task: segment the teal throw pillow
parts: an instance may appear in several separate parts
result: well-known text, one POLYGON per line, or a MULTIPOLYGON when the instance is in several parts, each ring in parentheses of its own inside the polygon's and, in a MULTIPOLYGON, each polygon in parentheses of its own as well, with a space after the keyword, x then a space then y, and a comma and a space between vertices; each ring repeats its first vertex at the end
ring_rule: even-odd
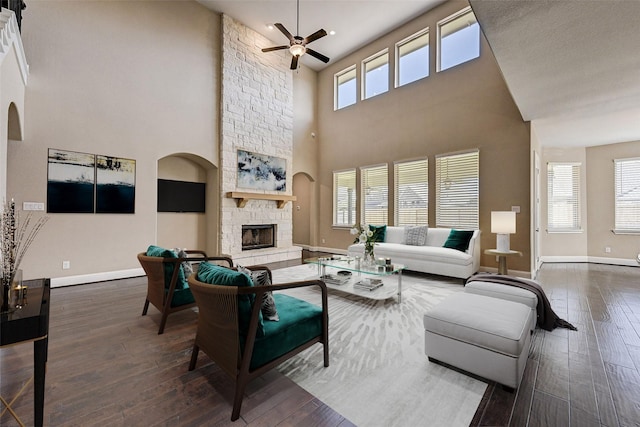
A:
POLYGON ((472 230, 469 231, 465 230, 458 230, 452 229, 446 241, 442 247, 450 248, 465 252, 468 248, 471 237, 472 238, 474 231, 472 230))
MULTIPOLYGON (((208 262, 204 262, 199 265, 197 272, 197 279, 201 282, 223 286, 252 287, 253 283, 252 279, 246 274, 208 262)), ((255 299, 255 295, 252 294, 248 295, 238 295, 238 310, 240 334, 246 337, 248 330, 252 309, 255 299)), ((259 320, 258 324, 257 337, 264 337, 264 329, 262 313, 259 313, 259 320)))
MULTIPOLYGON (((179 258, 174 251, 153 245, 150 245, 147 250, 146 254, 147 256, 167 258, 179 258)), ((174 270, 175 264, 171 263, 164 263, 165 289, 169 289, 174 270)), ((179 268, 177 281, 175 290, 188 289, 188 285, 182 267, 180 266, 179 268)))
POLYGON ((374 242, 383 242, 385 241, 386 233, 386 225, 374 226, 376 225, 369 225, 370 230, 373 232, 373 236, 374 242))

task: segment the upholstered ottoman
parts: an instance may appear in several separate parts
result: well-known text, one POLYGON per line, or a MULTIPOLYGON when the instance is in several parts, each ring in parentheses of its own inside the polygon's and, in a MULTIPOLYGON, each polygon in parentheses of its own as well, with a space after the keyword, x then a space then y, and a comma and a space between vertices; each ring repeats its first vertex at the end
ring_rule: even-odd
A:
POLYGON ((465 284, 465 292, 518 302, 530 307, 533 313, 531 328, 531 330, 535 330, 537 321, 537 306, 538 300, 535 294, 528 290, 513 286, 506 285, 498 283, 494 283, 481 281, 473 281, 473 280, 465 284))
POLYGON ((533 314, 530 308, 517 302, 470 293, 460 292, 449 296, 424 315, 425 339, 425 352, 430 361, 439 361, 496 382, 513 389, 518 387, 524 371, 531 341, 530 325, 533 314))

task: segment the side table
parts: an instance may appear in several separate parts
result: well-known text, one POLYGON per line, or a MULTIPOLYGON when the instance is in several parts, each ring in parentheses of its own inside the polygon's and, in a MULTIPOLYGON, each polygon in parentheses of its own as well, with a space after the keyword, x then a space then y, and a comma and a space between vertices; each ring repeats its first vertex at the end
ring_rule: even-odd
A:
MULTIPOLYGON (((46 366, 48 351, 48 346, 50 279, 38 279, 25 281, 22 283, 28 286, 27 303, 20 309, 13 312, 0 314, 0 347, 32 342, 34 346, 34 419, 33 424, 39 427, 43 426, 43 418, 46 366)), ((0 401, 6 408, 2 412, 8 410, 20 426, 24 425, 19 419, 11 407, 22 391, 9 402, 0 396, 0 401)))
POLYGON ((493 255, 498 257, 499 259, 498 273, 502 275, 508 275, 507 262, 507 257, 512 256, 522 256, 523 254, 522 252, 513 250, 505 251, 499 251, 496 249, 488 249, 483 252, 488 255, 493 255))

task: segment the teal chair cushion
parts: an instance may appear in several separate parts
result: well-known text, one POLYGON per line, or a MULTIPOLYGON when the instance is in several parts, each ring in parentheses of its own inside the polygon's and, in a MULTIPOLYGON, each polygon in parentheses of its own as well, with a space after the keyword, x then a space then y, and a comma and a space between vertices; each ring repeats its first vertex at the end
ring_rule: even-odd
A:
POLYGON ((290 351, 302 344, 322 334, 322 308, 302 300, 284 294, 273 293, 275 300, 280 320, 276 322, 264 322, 264 336, 256 339, 250 367, 254 369, 265 364, 290 351))
MULTIPOLYGON (((248 275, 234 270, 207 262, 204 262, 199 265, 197 273, 197 279, 201 282, 223 286, 252 287, 254 283, 248 275)), ((238 295, 238 312, 239 329, 242 337, 246 337, 248 331, 252 308, 255 300, 255 295, 238 295)), ((257 332, 257 337, 263 337, 265 333, 263 320, 261 312, 259 314, 259 320, 257 332)))
POLYGON ((170 307, 178 307, 187 304, 191 304, 195 302, 195 300, 190 289, 189 288, 185 289, 175 289, 171 303, 170 307))
MULTIPOLYGON (((151 257, 174 258, 179 258, 174 251, 153 245, 150 245, 147 250, 146 255, 151 257)), ((164 263, 165 289, 169 289, 175 266, 173 263, 164 263)), ((182 267, 180 265, 178 275, 175 290, 189 289, 182 267)), ((177 304, 178 306, 183 304, 177 304)))

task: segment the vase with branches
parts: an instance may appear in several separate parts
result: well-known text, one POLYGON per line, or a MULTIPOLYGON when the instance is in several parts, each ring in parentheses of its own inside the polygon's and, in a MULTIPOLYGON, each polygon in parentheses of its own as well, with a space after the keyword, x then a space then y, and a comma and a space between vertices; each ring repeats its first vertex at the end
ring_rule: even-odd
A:
POLYGON ((10 292, 12 284, 15 278, 25 254, 48 219, 48 217, 41 217, 34 221, 31 213, 27 213, 23 221, 16 212, 15 203, 12 199, 11 201, 5 203, 0 222, 0 252, 1 272, 0 278, 2 289, 2 297, 1 312, 9 311, 10 292))

